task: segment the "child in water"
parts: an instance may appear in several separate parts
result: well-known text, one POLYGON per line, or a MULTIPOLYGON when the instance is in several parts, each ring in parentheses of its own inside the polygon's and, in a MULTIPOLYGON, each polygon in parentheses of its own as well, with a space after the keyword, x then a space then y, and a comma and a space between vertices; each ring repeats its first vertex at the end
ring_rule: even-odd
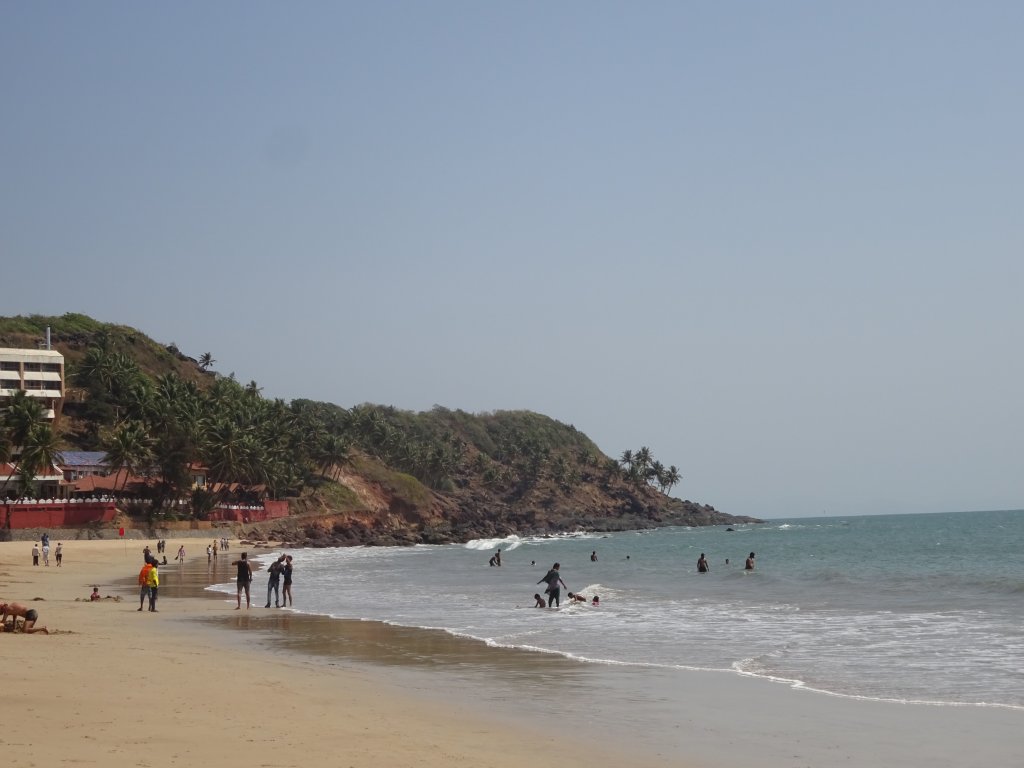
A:
POLYGON ((546 608, 547 606, 546 602, 540 595, 535 593, 534 597, 535 599, 535 607, 542 608, 546 608))
POLYGON ((593 598, 592 605, 595 606, 599 606, 600 604, 599 600, 599 596, 595 595, 593 598))

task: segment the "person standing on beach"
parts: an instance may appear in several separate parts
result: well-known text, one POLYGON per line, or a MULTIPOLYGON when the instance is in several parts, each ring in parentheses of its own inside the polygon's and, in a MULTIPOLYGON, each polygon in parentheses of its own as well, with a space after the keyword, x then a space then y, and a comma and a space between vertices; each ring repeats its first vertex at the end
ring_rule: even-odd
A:
POLYGON ((281 599, 281 607, 286 607, 292 605, 292 594, 291 590, 292 584, 292 575, 293 571, 292 556, 286 556, 282 572, 283 578, 283 585, 281 599))
POLYGON ((269 566, 268 571, 269 575, 267 591, 267 600, 265 608, 270 608, 270 603, 271 591, 274 595, 274 607, 280 607, 279 591, 280 577, 283 570, 283 562, 286 556, 281 554, 280 558, 269 566))
POLYGON ((48 539, 44 541, 42 549, 43 560, 44 566, 49 567, 49 558, 50 550, 49 543, 48 539))
POLYGON ((545 591, 548 595, 548 608, 554 603, 556 607, 560 607, 560 587, 567 587, 561 577, 559 572, 560 564, 556 562, 543 578, 536 583, 541 583, 545 582, 549 585, 545 591))
POLYGON ((247 605, 247 609, 251 607, 250 588, 252 577, 252 571, 251 566, 247 559, 247 553, 243 552, 240 559, 232 563, 237 569, 237 575, 236 579, 237 589, 237 605, 236 610, 240 609, 241 595, 244 589, 247 605))
POLYGON ((147 585, 149 588, 149 612, 157 612, 156 605, 157 600, 159 583, 158 564, 154 563, 147 574, 147 585))
POLYGON ((750 571, 754 570, 755 562, 755 553, 751 552, 745 562, 745 570, 750 571))
POLYGON ((62 543, 58 541, 55 551, 56 566, 61 568, 62 564, 62 543))
POLYGON ((208 544, 207 549, 208 564, 212 563, 212 546, 208 544))
POLYGON ((38 544, 33 544, 32 554, 33 566, 38 566, 40 553, 38 544))
POLYGON ((140 586, 140 606, 138 611, 142 611, 144 603, 149 596, 149 589, 148 577, 149 573, 154 567, 154 562, 150 561, 148 554, 146 560, 139 573, 138 582, 140 586))
POLYGON ((697 568, 699 573, 706 573, 710 571, 710 569, 707 559, 706 561, 705 553, 702 552, 697 562, 697 568))
POLYGON ((175 559, 181 563, 179 564, 183 564, 185 557, 185 549, 182 544, 179 549, 175 559))

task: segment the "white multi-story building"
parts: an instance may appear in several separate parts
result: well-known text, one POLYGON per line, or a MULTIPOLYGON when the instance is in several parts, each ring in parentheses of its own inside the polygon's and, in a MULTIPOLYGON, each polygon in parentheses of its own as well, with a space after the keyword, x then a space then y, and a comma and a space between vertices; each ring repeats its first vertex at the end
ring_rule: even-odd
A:
POLYGON ((4 409, 18 390, 23 391, 29 396, 40 399, 44 404, 47 418, 56 423, 60 419, 65 393, 65 371, 63 355, 57 351, 46 349, 33 350, 25 349, 0 348, 0 410, 4 409))

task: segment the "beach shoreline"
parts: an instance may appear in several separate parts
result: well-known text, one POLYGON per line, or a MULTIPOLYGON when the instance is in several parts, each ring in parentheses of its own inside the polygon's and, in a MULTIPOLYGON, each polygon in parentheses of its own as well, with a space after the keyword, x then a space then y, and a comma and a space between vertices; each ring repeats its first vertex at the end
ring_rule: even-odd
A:
MULTIPOLYGON (((26 542, 0 542, 0 597, 36 608, 50 636, 0 632, 8 667, 3 686, 9 702, 3 741, 13 765, 46 765, 161 766, 184 760, 224 766, 325 764, 355 766, 405 765, 448 766, 596 765, 659 764, 621 755, 611 744, 594 745, 568 740, 562 727, 533 730, 523 721, 508 730, 508 721, 455 698, 432 699, 428 689, 410 693, 382 669, 365 664, 322 664, 296 653, 284 653, 222 628, 227 624, 250 625, 267 616, 262 607, 236 612, 214 596, 174 597, 175 583, 187 584, 184 572, 198 560, 164 566, 157 614, 138 612, 137 591, 129 584, 141 566, 141 542, 84 541, 64 544, 64 566, 32 567, 26 542), (91 602, 87 599, 95 583, 103 594, 122 597, 91 602)), ((194 548, 196 540, 168 540, 168 552, 174 553, 181 543, 194 548)), ((257 576, 253 603, 258 605, 260 580, 257 576)))
MULTIPOLYGON (((252 607, 234 612, 232 596, 205 590, 207 584, 233 581, 229 565, 241 550, 236 546, 209 568, 204 557, 162 567, 160 614, 138 613, 134 576, 141 564, 141 542, 94 541, 66 544, 63 569, 32 567, 25 542, 0 543, 0 596, 38 607, 40 623, 58 631, 50 636, 3 635, 13 672, 6 686, 27 705, 15 708, 8 729, 16 752, 30 750, 41 764, 75 759, 115 766, 165 764, 154 752, 230 765, 260 762, 294 766, 321 757, 334 765, 342 753, 351 765, 674 765, 832 766, 873 763, 887 766, 1012 764, 1022 713, 971 707, 929 707, 834 697, 728 673, 628 668, 589 664, 550 654, 499 648, 440 632, 252 607), (94 583, 125 599, 83 603, 94 583), (664 722, 668 710, 676 727, 650 732, 649 722, 664 722), (69 725, 55 734, 57 721, 69 725)), ((262 606, 267 580, 261 571, 253 583, 253 606, 262 606)), ((168 541, 168 552, 197 547, 193 540, 168 541)))

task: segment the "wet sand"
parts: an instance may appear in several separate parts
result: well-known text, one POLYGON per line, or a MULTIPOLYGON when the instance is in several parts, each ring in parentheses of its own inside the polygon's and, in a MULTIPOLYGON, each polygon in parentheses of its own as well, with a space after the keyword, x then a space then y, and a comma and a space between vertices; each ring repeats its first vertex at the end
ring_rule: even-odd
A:
MULTIPOLYGON (((51 683, 75 679, 74 711, 61 710, 70 721, 85 718, 76 739, 52 747, 54 757, 85 749, 107 765, 163 765, 163 757, 134 762, 167 739, 178 755, 230 765, 257 762, 297 766, 321 756, 330 765, 553 765, 790 766, 975 766, 1016 763, 1022 751, 1024 712, 994 708, 925 706, 839 698, 730 674, 587 664, 548 654, 497 648, 437 631, 401 628, 374 622, 340 620, 259 607, 235 612, 226 595, 205 591, 206 584, 233 582, 234 549, 208 568, 205 556, 162 568, 161 614, 136 613, 139 546, 117 558, 116 542, 85 542, 107 547, 96 555, 96 568, 110 580, 103 592, 128 594, 128 603, 68 604, 65 588, 40 608, 41 621, 75 629, 76 634, 47 637, 0 636, 0 640, 51 683), (89 742, 90 727, 126 741, 120 750, 89 742), (53 642, 61 645, 41 658, 34 649, 53 642), (145 725, 137 728, 131 718, 141 707, 145 725)), ((48 590, 54 575, 27 565, 0 565, 0 596, 22 598, 18 588, 48 590)), ((29 697, 44 685, 16 665, 15 689, 29 697)), ((29 545, 0 543, 0 563, 10 563, 9 547, 27 564, 29 545)), ((252 604, 262 606, 266 598, 266 574, 256 574, 252 604)), ((53 727, 36 732, 23 746, 54 739, 53 727)), ((40 709, 57 705, 52 696, 35 702, 40 709)), ((82 597, 90 590, 71 578, 82 597)), ((301 608, 301 581, 296 582, 296 598, 301 608)), ((23 710, 21 726, 33 728, 23 710)))

